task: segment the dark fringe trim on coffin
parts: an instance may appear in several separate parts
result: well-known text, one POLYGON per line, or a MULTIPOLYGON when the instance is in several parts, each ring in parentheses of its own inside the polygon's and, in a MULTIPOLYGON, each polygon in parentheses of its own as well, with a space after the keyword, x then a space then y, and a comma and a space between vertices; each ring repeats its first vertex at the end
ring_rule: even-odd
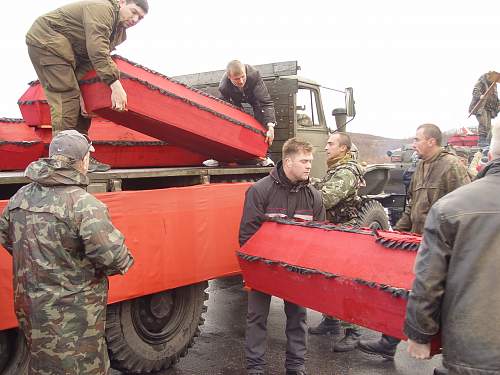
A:
POLYGON ((34 145, 42 143, 41 141, 8 141, 0 140, 0 146, 7 145, 13 145, 23 147, 30 147, 34 145))
POLYGON ((48 101, 46 100, 28 100, 24 101, 18 101, 17 104, 20 105, 30 105, 39 103, 44 104, 48 104, 48 101))
POLYGON ((19 123, 23 123, 24 121, 23 119, 15 118, 10 118, 0 117, 0 122, 7 123, 14 123, 18 124, 19 123))
POLYGON ((288 264, 282 262, 274 261, 263 258, 242 253, 238 251, 237 256, 246 261, 252 262, 259 261, 267 265, 275 265, 280 266, 291 272, 295 272, 299 274, 308 275, 316 274, 321 275, 327 279, 337 278, 341 278, 346 280, 350 280, 358 284, 370 287, 371 288, 376 288, 382 291, 390 293, 394 297, 408 299, 409 291, 403 288, 397 288, 384 284, 368 281, 358 278, 353 279, 345 277, 341 275, 329 273, 288 264))
POLYGON ((95 145, 100 145, 121 146, 165 146, 169 144, 167 142, 159 141, 114 141, 96 140, 98 141, 93 141, 91 142, 95 145))
MULTIPOLYGON (((275 222, 279 224, 290 225, 335 231, 354 233, 364 235, 369 235, 375 237, 375 241, 385 248, 398 250, 417 251, 419 247, 419 243, 412 241, 406 241, 403 239, 399 240, 382 237, 383 231, 358 228, 342 226, 326 222, 304 221, 298 221, 291 219, 276 217, 266 218, 266 221, 275 222)), ((410 232, 408 235, 413 236, 410 232)))

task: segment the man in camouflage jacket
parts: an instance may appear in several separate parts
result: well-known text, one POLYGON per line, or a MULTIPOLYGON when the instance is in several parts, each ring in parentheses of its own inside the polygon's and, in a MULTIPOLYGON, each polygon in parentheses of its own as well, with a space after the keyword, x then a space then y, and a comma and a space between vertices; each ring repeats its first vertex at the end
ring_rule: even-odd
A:
POLYGON ((89 153, 93 148, 86 138, 75 130, 59 132, 51 143, 49 150, 50 158, 30 163, 24 174, 33 182, 21 188, 9 201, 0 219, 0 243, 13 257, 14 306, 20 327, 26 338, 30 353, 29 374, 38 375, 56 374, 61 375, 106 375, 109 368, 109 362, 104 334, 108 287, 107 276, 125 273, 134 261, 124 242, 124 237, 111 223, 106 206, 86 191, 89 153))
MULTIPOLYGON (((442 197, 461 186, 466 185, 471 181, 466 169, 457 156, 446 151, 441 147, 442 135, 440 129, 434 124, 423 124, 417 128, 416 136, 413 145, 422 160, 417 165, 408 190, 408 203, 402 216, 396 224, 394 230, 405 231, 422 234, 426 217, 432 205, 442 197)), ((360 340, 359 349, 367 353, 380 355, 387 359, 393 359, 400 340, 383 334, 381 340, 360 340)))
MULTIPOLYGON (((330 136, 325 147, 328 169, 324 178, 314 183, 314 187, 320 191, 327 215, 327 219, 333 223, 351 226, 356 226, 356 220, 358 216, 358 208, 361 200, 358 194, 358 189, 365 184, 362 167, 354 159, 351 152, 352 143, 348 134, 340 132, 330 136)), ((322 320, 318 326, 309 328, 309 333, 314 334, 339 333, 341 325, 345 330, 345 336, 333 346, 335 352, 344 352, 352 350, 356 347, 360 336, 359 328, 352 324, 346 322, 342 322, 335 318, 324 315, 322 320)))
POLYGON ((485 146, 488 144, 491 137, 491 119, 495 118, 499 112, 500 106, 496 85, 493 88, 487 97, 483 97, 489 87, 494 81, 492 78, 494 72, 489 72, 482 75, 475 84, 472 95, 472 99, 469 108, 469 112, 475 115, 478 122, 479 144, 485 146), (480 100, 484 101, 474 111, 474 108, 480 100))
MULTIPOLYGON (((111 98, 112 108, 119 111, 126 110, 127 96, 120 82, 120 73, 109 53, 126 39, 126 29, 138 23, 148 11, 148 0, 87 0, 68 4, 37 18, 26 35, 29 56, 46 95, 51 111, 51 119, 53 134, 63 130, 74 129, 87 136, 90 124, 81 95, 78 81, 90 70, 95 70, 99 78, 111 88, 111 98)), ((91 170, 107 170, 110 166, 91 160, 91 170)))

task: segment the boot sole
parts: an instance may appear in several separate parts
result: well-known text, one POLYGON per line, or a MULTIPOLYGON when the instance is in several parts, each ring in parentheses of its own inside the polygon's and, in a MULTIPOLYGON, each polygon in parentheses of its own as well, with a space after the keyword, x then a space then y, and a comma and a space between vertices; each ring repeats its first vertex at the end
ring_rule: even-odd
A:
POLYGON ((387 360, 393 361, 395 355, 391 356, 391 355, 374 351, 371 351, 371 350, 360 345, 358 345, 357 349, 358 349, 364 353, 369 355, 382 357, 387 360))

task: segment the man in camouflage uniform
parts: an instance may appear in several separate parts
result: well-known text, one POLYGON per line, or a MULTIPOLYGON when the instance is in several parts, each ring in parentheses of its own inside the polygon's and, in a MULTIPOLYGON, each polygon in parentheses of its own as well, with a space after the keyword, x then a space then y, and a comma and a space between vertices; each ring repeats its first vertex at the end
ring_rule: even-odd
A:
POLYGON ((14 302, 16 315, 29 347, 29 375, 106 375, 109 369, 109 362, 104 334, 108 287, 107 276, 126 273, 134 261, 124 242, 124 237, 111 223, 106 206, 86 191, 89 154, 93 147, 84 136, 75 130, 59 132, 53 139, 49 148, 50 158, 37 160, 27 167, 24 175, 34 182, 21 188, 9 201, 0 219, 0 243, 13 256, 14 292, 14 302))
MULTIPOLYGON (((138 23, 148 11, 148 0, 87 0, 68 4, 37 18, 26 35, 29 56, 46 95, 51 111, 51 122, 54 135, 63 130, 74 129, 87 136, 91 121, 85 109, 78 82, 87 72, 94 69, 101 80, 111 87, 111 107, 118 111, 126 110, 127 96, 120 82, 120 73, 109 53, 126 39, 126 29, 138 23)), ((100 163, 91 157, 90 171, 104 171, 109 169, 109 165, 100 163)))
POLYGON ((469 112, 475 115, 478 122, 479 145, 483 146, 487 146, 491 138, 491 119, 496 117, 499 111, 500 105, 496 85, 493 88, 486 98, 484 96, 490 85, 494 82, 493 75, 494 72, 489 72, 482 75, 475 84, 472 95, 472 100, 469 107, 469 112), (474 108, 480 100, 484 101, 473 111, 474 108))
MULTIPOLYGON (((357 190, 364 185, 363 172, 362 168, 354 158, 351 152, 352 144, 350 137, 347 133, 338 132, 330 136, 325 147, 327 158, 327 175, 313 184, 321 193, 328 220, 336 224, 351 226, 357 226, 358 208, 361 201, 357 190)), ((317 334, 338 333, 342 325, 345 330, 345 336, 334 345, 334 352, 344 352, 352 350, 356 347, 360 336, 359 328, 351 323, 342 322, 335 318, 324 315, 322 320, 318 326, 309 328, 309 334, 317 334)))
MULTIPOLYGON (((413 146, 422 160, 417 165, 408 190, 408 196, 409 202, 402 216, 395 225, 395 230, 422 234, 426 217, 432 205, 442 197, 457 188, 471 182, 466 169, 457 156, 452 154, 441 147, 442 135, 438 126, 431 124, 423 124, 417 128, 416 136, 414 140, 413 146)), ((383 334, 380 340, 361 340, 358 347, 365 353, 379 355, 390 360, 394 358, 397 346, 400 340, 383 334)))

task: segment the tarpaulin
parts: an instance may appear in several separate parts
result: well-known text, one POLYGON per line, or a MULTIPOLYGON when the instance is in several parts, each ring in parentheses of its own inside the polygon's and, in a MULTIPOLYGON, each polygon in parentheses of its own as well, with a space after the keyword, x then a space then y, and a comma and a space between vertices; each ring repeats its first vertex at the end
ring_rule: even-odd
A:
MULTIPOLYGON (((249 188, 250 183, 234 183, 232 184, 211 184, 188 187, 98 194, 97 196, 108 206, 113 223, 125 236, 127 245, 135 258, 135 264, 125 276, 115 276, 110 278, 110 303, 125 300, 214 278, 238 274, 240 270, 235 254, 238 247, 238 233, 245 191, 249 188)), ((5 250, 0 248, 0 329, 6 329, 17 325, 13 311, 12 271, 12 259, 5 250)), ((0 201, 0 213, 7 202, 0 201)))
POLYGON ((99 80, 94 72, 88 73, 80 83, 81 90, 88 111, 96 113, 101 117, 151 136, 188 149, 206 154, 215 159, 228 162, 251 159, 264 156, 267 150, 265 139, 265 129, 254 117, 219 99, 178 82, 163 75, 118 56, 113 57, 121 73, 120 81, 127 93, 128 111, 118 112, 111 109, 110 88, 99 80))

